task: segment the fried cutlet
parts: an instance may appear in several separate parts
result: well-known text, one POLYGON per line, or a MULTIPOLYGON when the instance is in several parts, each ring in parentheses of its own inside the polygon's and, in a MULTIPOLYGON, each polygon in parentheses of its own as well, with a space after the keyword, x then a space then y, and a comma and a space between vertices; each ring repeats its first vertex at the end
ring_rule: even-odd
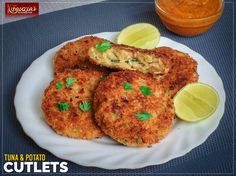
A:
POLYGON ((147 50, 134 48, 129 46, 122 45, 112 44, 111 48, 104 52, 100 52, 94 47, 89 48, 89 59, 91 63, 110 68, 121 70, 137 70, 144 73, 151 73, 158 82, 163 85, 166 90, 170 93, 172 97, 183 87, 187 84, 198 81, 197 62, 193 59, 187 54, 173 49, 168 47, 162 47, 151 50, 147 50))
POLYGON ((87 36, 82 38, 75 41, 71 42, 68 43, 59 50, 55 55, 53 59, 54 65, 54 75, 55 75, 62 72, 66 69, 74 69, 78 68, 81 69, 85 69, 100 70, 106 72, 108 72, 108 70, 104 68, 99 67, 90 63, 88 60, 88 49, 93 46, 94 46, 98 43, 99 43, 105 40, 94 36, 87 36))
MULTIPOLYGON (((144 73, 150 73, 155 76, 163 75, 167 73, 169 70, 169 62, 167 59, 163 59, 163 58, 156 55, 155 51, 150 50, 140 49, 124 45, 112 44, 111 43, 111 47, 104 52, 99 51, 96 46, 92 46, 89 50, 88 53, 89 57, 89 61, 93 64, 101 66, 119 70, 137 70, 144 73)), ((101 44, 102 42, 98 43, 101 44)))
POLYGON ((53 80, 45 91, 42 100, 42 109, 44 114, 44 118, 47 123, 60 135, 74 138, 89 139, 95 138, 103 136, 103 132, 99 129, 94 120, 94 113, 92 109, 92 102, 95 88, 100 80, 103 76, 102 72, 90 70, 80 70, 76 69, 74 70, 66 70, 62 73, 58 73, 54 80, 53 80))
POLYGON ((97 124, 102 128, 103 132, 118 142, 128 146, 134 146, 138 147, 149 146, 158 142, 166 136, 172 128, 174 117, 174 111, 173 102, 171 98, 161 86, 157 84, 155 80, 149 75, 136 71, 126 71, 112 72, 105 80, 101 81, 96 89, 94 100, 95 117, 97 124))
POLYGON ((164 86, 167 91, 168 89, 172 97, 183 87, 189 83, 197 82, 198 80, 197 66, 197 62, 193 59, 187 54, 171 48, 167 47, 161 47, 154 49, 156 51, 157 55, 161 57, 169 60, 171 64, 168 73, 162 77, 158 82, 164 86))

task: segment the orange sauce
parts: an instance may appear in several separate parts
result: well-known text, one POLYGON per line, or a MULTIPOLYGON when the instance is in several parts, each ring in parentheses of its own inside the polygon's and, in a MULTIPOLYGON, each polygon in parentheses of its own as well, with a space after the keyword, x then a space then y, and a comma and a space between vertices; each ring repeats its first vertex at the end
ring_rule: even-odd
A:
POLYGON ((223 12, 224 6, 224 0, 156 0, 155 7, 156 7, 156 11, 164 25, 171 31, 177 34, 184 36, 192 36, 200 34, 205 32, 211 28, 215 22, 219 19, 223 12))
POLYGON ((216 13, 220 8, 221 4, 220 0, 157 0, 160 7, 165 11, 178 17, 185 18, 201 18, 210 16, 216 13))

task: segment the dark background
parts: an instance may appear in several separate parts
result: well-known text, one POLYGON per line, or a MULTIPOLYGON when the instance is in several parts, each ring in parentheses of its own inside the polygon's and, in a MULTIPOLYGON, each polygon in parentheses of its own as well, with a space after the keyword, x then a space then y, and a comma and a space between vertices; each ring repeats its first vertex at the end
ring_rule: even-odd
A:
POLYGON ((113 175, 119 174, 121 175, 126 174, 130 175, 168 173, 173 174, 180 173, 222 173, 219 175, 226 173, 233 174, 234 169, 233 161, 234 157, 233 148, 234 138, 233 134, 234 118, 234 110, 235 90, 234 86, 235 80, 233 67, 235 63, 233 55, 234 50, 233 45, 234 40, 233 35, 233 4, 226 0, 224 14, 219 21, 215 24, 211 30, 204 34, 196 37, 186 38, 175 35, 168 31, 162 24, 158 16, 155 14, 153 1, 149 0, 140 2, 150 2, 148 3, 98 3, 64 10, 6 24, 1 26, 1 49, 2 60, 1 65, 1 109, 2 143, 1 163, 3 154, 11 153, 16 154, 41 153, 45 153, 48 161, 63 161, 45 150, 37 146, 23 131, 16 117, 13 101, 14 101, 15 88, 22 74, 32 62, 49 49, 63 42, 86 34, 90 34, 102 32, 119 31, 126 26, 134 23, 143 22, 151 23, 159 28, 161 35, 169 38, 184 44, 196 51, 205 57, 214 67, 223 80, 227 98, 226 99, 225 112, 217 129, 210 136, 205 143, 197 147, 184 156, 172 160, 162 165, 150 166, 144 168, 132 170, 125 169, 113 170, 108 170, 91 167, 86 167, 80 166, 71 162, 68 163, 70 173, 80 173, 80 175, 89 175, 94 173, 102 175, 106 174, 113 175))

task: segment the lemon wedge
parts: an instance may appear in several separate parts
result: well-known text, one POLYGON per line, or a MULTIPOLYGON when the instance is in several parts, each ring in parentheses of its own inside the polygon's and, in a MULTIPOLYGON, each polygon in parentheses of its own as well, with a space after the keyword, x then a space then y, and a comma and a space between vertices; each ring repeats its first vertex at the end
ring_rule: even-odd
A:
POLYGON ((139 23, 135 24, 128 26, 121 31, 118 35, 116 40, 117 44, 123 44, 139 48, 147 49, 151 49, 155 48, 158 44, 160 40, 160 33, 158 29, 154 26, 148 23, 139 23))
POLYGON ((178 92, 174 98, 175 114, 176 112, 177 117, 185 121, 192 122, 196 122, 207 118, 211 116, 216 110, 218 106, 220 98, 216 90, 212 87, 206 84, 200 83, 193 83, 187 85, 178 92))

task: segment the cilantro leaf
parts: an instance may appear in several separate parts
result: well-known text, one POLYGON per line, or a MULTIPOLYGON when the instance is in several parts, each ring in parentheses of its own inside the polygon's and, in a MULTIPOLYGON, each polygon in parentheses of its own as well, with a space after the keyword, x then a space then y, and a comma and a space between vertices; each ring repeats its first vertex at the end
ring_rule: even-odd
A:
POLYGON ((126 84, 125 82, 123 86, 125 90, 132 90, 133 89, 131 85, 131 83, 130 85, 127 81, 126 84))
POLYGON ((140 120, 144 121, 150 118, 151 116, 152 118, 152 115, 146 112, 142 112, 144 113, 138 113, 134 115, 140 119, 140 120))
POLYGON ((143 95, 152 95, 153 93, 151 88, 146 86, 142 86, 140 87, 140 91, 141 91, 143 95))
POLYGON ((91 108, 90 103, 85 101, 82 101, 79 105, 80 109, 84 112, 86 112, 90 110, 91 108))
POLYGON ((69 108, 69 104, 66 102, 57 102, 59 112, 60 111, 67 111, 69 108))
POLYGON ((59 91, 63 86, 63 83, 59 82, 56 83, 56 87, 59 91))
POLYGON ((112 44, 108 41, 104 41, 100 44, 96 44, 96 49, 100 52, 104 52, 108 50, 110 47, 111 49, 112 44))
POLYGON ((66 87, 71 87, 76 81, 77 80, 71 77, 68 77, 66 80, 66 87))

